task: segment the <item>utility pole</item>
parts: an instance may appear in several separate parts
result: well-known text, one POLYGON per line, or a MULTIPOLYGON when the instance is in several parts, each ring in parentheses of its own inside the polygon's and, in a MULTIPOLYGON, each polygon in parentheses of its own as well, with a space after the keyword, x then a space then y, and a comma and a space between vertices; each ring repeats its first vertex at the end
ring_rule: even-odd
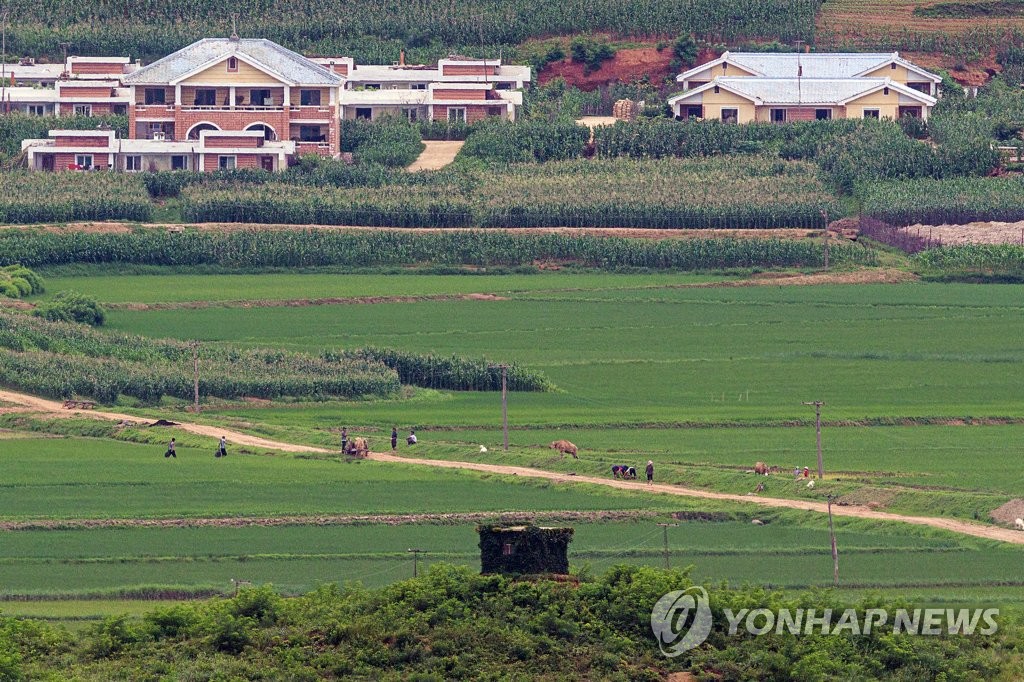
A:
POLYGON ((63 63, 63 69, 67 69, 67 55, 70 44, 69 42, 62 42, 58 44, 62 49, 64 62, 63 63))
POLYGON ((825 403, 821 401, 814 401, 812 402, 804 402, 803 405, 813 405, 816 410, 816 418, 815 422, 817 451, 818 479, 823 479, 823 464, 821 438, 821 408, 825 403))
POLYGON ((199 349, 199 341, 191 341, 189 345, 192 349, 193 353, 194 377, 194 404, 193 409, 196 414, 200 413, 199 396, 199 357, 198 353, 199 349))
POLYGON ((665 565, 666 570, 670 570, 670 559, 667 530, 671 527, 678 527, 679 524, 669 523, 657 523, 656 525, 663 528, 663 546, 665 565))
POLYGON ((505 362, 499 364, 489 365, 489 368, 501 368, 502 404, 503 440, 503 447, 504 451, 508 451, 509 445, 507 407, 507 372, 508 366, 505 362))
POLYGON ((829 250, 830 234, 828 213, 827 210, 822 210, 821 213, 825 221, 824 242, 824 269, 826 272, 829 268, 829 250))
POLYGON ((830 492, 827 497, 828 519, 831 542, 831 549, 834 567, 834 586, 838 588, 839 582, 839 566, 836 539, 833 524, 832 514, 831 509, 833 496, 830 492))
POLYGON ((418 577, 418 559, 420 554, 425 552, 427 550, 416 548, 410 548, 406 551, 413 554, 414 562, 414 570, 413 577, 416 578, 418 577))

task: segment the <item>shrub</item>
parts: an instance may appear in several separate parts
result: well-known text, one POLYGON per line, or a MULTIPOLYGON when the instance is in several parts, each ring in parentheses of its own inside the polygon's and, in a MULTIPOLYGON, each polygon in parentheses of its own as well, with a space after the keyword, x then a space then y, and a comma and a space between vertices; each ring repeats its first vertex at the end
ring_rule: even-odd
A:
POLYGON ((41 304, 32 313, 49 321, 75 322, 95 326, 101 326, 105 320, 105 312, 99 302, 92 298, 80 293, 72 291, 61 291, 56 294, 52 300, 41 304))
POLYGON ((18 264, 0 268, 0 295, 14 298, 18 298, 44 292, 43 278, 31 270, 18 264))

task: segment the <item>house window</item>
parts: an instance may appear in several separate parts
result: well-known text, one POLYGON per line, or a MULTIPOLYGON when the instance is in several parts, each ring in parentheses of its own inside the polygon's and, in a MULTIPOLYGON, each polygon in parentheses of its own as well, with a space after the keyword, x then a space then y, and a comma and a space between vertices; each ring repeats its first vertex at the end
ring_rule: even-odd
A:
POLYGON ((889 96, 890 92, 890 89, 887 87, 886 86, 883 90, 884 97, 885 96, 889 96))
POLYGON ((427 83, 413 83, 409 85, 409 89, 414 90, 427 90, 427 83))
POLYGON ((227 61, 227 72, 238 72, 238 62, 237 58, 233 57, 229 57, 227 61))
POLYGON ((142 170, 142 159, 141 155, 130 155, 125 157, 125 171, 137 172, 142 170))
POLYGON ((304 90, 306 89, 300 91, 300 104, 303 106, 319 106, 321 103, 321 90, 304 90))
POLYGON ((35 116, 42 116, 46 115, 46 109, 45 105, 28 105, 28 114, 35 116))
POLYGON ((194 105, 199 106, 216 106, 216 89, 203 89, 197 89, 195 92, 194 105))
POLYGON ((830 120, 832 117, 832 109, 815 109, 815 120, 830 120))
POLYGON ((876 109, 863 109, 863 119, 880 119, 880 110, 876 109))
POLYGON ((175 155, 171 157, 171 170, 188 170, 188 160, 187 156, 181 155, 175 155))
POLYGON ((408 121, 413 122, 417 121, 418 116, 416 108, 403 108, 402 110, 404 118, 408 121))
POLYGON ((272 106, 271 90, 267 89, 252 89, 250 92, 250 100, 252 105, 257 106, 272 106))
POLYGON ((79 116, 85 116, 87 117, 92 115, 91 105, 87 104, 78 104, 74 106, 74 115, 79 116))
POLYGON ((714 93, 716 94, 720 94, 720 87, 717 85, 715 85, 714 88, 714 93))
POLYGON ((730 123, 734 124, 738 123, 738 109, 734 108, 722 108, 721 111, 721 121, 724 123, 730 123))
POLYGON ((685 109, 685 118, 703 118, 703 106, 687 106, 685 109))
POLYGON ((147 105, 151 105, 166 104, 166 91, 162 88, 146 88, 144 92, 144 103, 147 105))
POLYGON ((218 170, 234 170, 236 167, 236 156, 218 156, 218 170))
POLYGON ((448 113, 448 123, 462 123, 466 122, 466 109, 463 107, 449 107, 447 111, 448 113))
POLYGON ((112 113, 115 115, 125 115, 127 112, 127 105, 121 104, 115 104, 112 108, 112 113))
POLYGON ((770 118, 771 122, 776 123, 784 123, 786 120, 786 110, 784 109, 774 108, 770 110, 770 118))
POLYGON ((907 83, 907 86, 912 89, 925 94, 931 94, 931 83, 923 82, 914 82, 910 83, 907 83))
POLYGON ((897 64, 896 62, 892 62, 890 65, 891 70, 896 70, 897 68, 897 64))
POLYGON ((366 90, 380 90, 382 86, 378 83, 374 83, 376 84, 366 84, 362 87, 366 90))
POLYGON ((321 132, 321 126, 311 125, 302 125, 300 128, 300 141, 307 142, 321 142, 325 141, 325 137, 321 132))
POLYGON ((372 108, 365 107, 358 107, 355 111, 355 115, 356 119, 361 119, 372 120, 372 108))
POLYGON ((86 154, 80 154, 75 156, 75 162, 76 166, 83 168, 93 168, 93 156, 86 154))

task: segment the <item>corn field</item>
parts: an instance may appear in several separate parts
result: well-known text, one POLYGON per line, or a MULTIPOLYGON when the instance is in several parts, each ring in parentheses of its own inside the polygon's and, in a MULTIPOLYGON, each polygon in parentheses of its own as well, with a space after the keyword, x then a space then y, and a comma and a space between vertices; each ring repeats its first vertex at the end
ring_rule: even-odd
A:
POLYGON ((1005 244, 994 245, 988 244, 975 244, 945 247, 924 251, 914 256, 914 261, 917 266, 943 271, 960 273, 979 272, 990 274, 1024 276, 1024 246, 1005 244))
MULTIPOLYGON (((188 400, 193 396, 192 350, 188 343, 97 331, 82 325, 41 320, 21 314, 0 312, 0 383, 55 398, 85 396, 110 404, 123 394, 151 404, 165 396, 188 400)), ((200 395, 228 399, 242 397, 324 399, 334 397, 394 397, 401 383, 450 390, 501 390, 500 378, 486 361, 455 357, 445 358, 374 348, 326 352, 318 356, 275 349, 250 349, 227 344, 201 346, 200 395)), ((554 387, 541 375, 514 364, 509 368, 510 391, 548 391, 554 387)))
POLYGON ((228 13, 223 4, 207 0, 128 0, 120 3, 85 0, 11 0, 4 6, 16 20, 7 30, 8 54, 60 55, 59 42, 69 41, 77 54, 127 54, 148 58, 163 56, 199 38, 230 34, 232 12, 240 16, 239 31, 243 36, 268 38, 292 49, 337 54, 362 50, 368 57, 374 46, 367 38, 393 42, 394 52, 379 64, 392 62, 403 45, 425 55, 428 47, 434 58, 447 55, 454 46, 515 45, 533 37, 605 31, 626 36, 674 36, 691 33, 717 42, 769 36, 784 42, 813 40, 815 15, 822 0, 735 0, 727 4, 708 0, 567 0, 559 3, 539 3, 520 0, 472 0, 466 3, 449 0, 382 0, 371 3, 344 3, 328 0, 247 0, 231 3, 228 13))
POLYGON ((435 183, 394 187, 312 188, 270 182, 259 187, 194 185, 181 193, 184 218, 191 222, 239 222, 445 228, 450 227, 545 227, 550 226, 652 228, 823 228, 823 212, 836 217, 843 211, 836 198, 821 185, 813 165, 801 162, 770 161, 753 155, 699 160, 659 160, 571 161, 513 165, 508 168, 443 175, 435 183))
POLYGON ((58 173, 19 172, 0 174, 0 223, 12 224, 88 220, 114 220, 119 219, 146 221, 152 218, 152 206, 142 181, 134 176, 103 172, 64 172, 58 173))
POLYGON ((1024 180, 1019 176, 1006 177, 965 177, 941 179, 919 179, 894 182, 858 184, 855 193, 862 204, 863 214, 896 226, 918 224, 964 224, 976 221, 997 221, 1012 222, 1024 220, 1024 180))
MULTIPOLYGON (((819 266, 822 256, 820 245, 805 240, 729 239, 646 240, 555 234, 518 234, 500 230, 444 232, 359 231, 245 229, 221 232, 191 230, 175 233, 154 229, 136 229, 130 233, 116 234, 20 230, 0 232, 0 254, 29 266, 81 263, 100 263, 190 266, 205 265, 233 268, 342 266, 360 267, 426 264, 492 266, 528 266, 536 260, 556 260, 601 269, 638 268, 681 270, 702 270, 739 267, 819 266)), ((856 245, 832 246, 831 262, 874 264, 875 252, 856 245)))

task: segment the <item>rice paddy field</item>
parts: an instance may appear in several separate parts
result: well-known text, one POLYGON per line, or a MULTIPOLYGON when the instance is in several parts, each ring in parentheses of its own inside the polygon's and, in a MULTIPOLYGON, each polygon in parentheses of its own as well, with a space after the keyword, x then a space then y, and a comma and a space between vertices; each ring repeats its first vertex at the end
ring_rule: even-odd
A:
MULTIPOLYGON (((109 303, 108 328, 149 336, 315 352, 371 345, 410 351, 515 361, 547 375, 557 391, 509 394, 510 452, 501 452, 500 394, 407 388, 399 399, 310 402, 237 401, 209 404, 198 417, 173 400, 145 408, 125 402, 118 411, 216 425, 290 442, 335 447, 342 425, 383 450, 390 427, 415 428, 421 443, 398 454, 538 467, 582 475, 610 476, 610 465, 656 462, 657 481, 741 494, 754 491, 753 462, 763 461, 781 470, 764 480, 764 495, 876 505, 888 511, 990 522, 987 513, 1021 494, 1024 422, 1021 386, 1024 288, 1016 285, 902 284, 744 287, 741 275, 547 273, 453 275, 346 273, 181 274, 155 267, 117 275, 107 269, 78 267, 46 272, 48 292, 72 288, 109 303), (792 479, 793 467, 816 466, 812 400, 823 400, 826 481, 815 491, 792 479), (565 437, 580 446, 580 460, 560 459, 546 444, 565 437)), ((477 566, 477 520, 520 511, 577 528, 569 559, 575 570, 599 572, 618 562, 665 565, 663 521, 680 524, 668 529, 669 561, 708 583, 752 584, 797 589, 832 585, 832 567, 826 519, 820 514, 646 493, 512 477, 235 447, 228 459, 213 458, 214 443, 176 429, 113 428, 84 419, 50 421, 13 412, 0 416, 0 528, 0 611, 76 623, 135 608, 137 598, 183 599, 231 591, 237 582, 270 583, 285 593, 301 593, 327 581, 382 585, 412 575, 410 548, 424 549, 417 570, 439 561, 477 566), (163 458, 163 443, 174 434, 182 444, 176 459, 163 458), (672 519, 679 513, 714 517, 711 521, 672 519)), ((843 594, 875 593, 931 602, 1018 604, 1024 599, 1021 547, 893 523, 838 517, 836 523, 843 594)))

